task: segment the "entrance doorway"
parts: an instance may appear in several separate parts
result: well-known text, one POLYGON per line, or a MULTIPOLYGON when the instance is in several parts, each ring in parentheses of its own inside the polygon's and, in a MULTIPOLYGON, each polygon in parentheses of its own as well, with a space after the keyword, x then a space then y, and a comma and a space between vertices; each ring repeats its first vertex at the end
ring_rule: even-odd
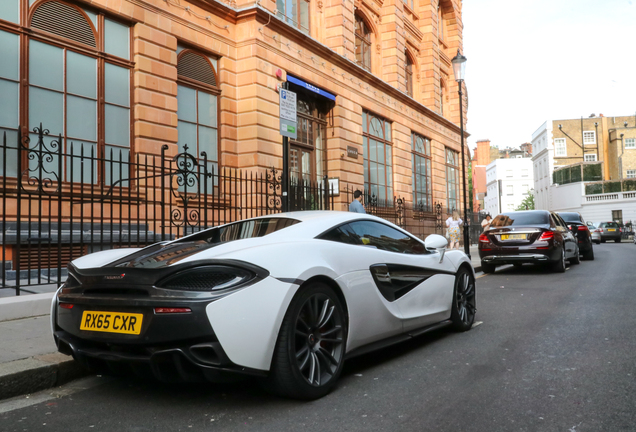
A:
POLYGON ((297 92, 297 139, 290 139, 289 169, 291 184, 303 184, 307 186, 322 182, 323 178, 327 173, 326 164, 326 138, 327 116, 331 105, 323 98, 305 90, 298 86, 290 84, 291 90, 297 92))

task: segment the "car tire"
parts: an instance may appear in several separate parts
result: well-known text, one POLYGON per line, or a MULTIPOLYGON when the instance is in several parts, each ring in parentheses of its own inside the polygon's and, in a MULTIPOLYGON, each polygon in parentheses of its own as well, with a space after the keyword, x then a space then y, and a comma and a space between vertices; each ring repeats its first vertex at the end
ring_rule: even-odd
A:
POLYGON ((595 242, 597 245, 601 244, 601 243, 600 239, 599 241, 595 241, 595 242))
POLYGON ((588 251, 583 254, 583 259, 588 260, 594 260, 594 252, 593 247, 588 251))
POLYGON ((615 241, 615 243, 621 243, 621 238, 616 238, 615 241))
POLYGON ((576 265, 580 264, 580 250, 577 246, 576 252, 574 257, 570 259, 569 263, 576 265))
POLYGON ((452 326, 455 331, 462 332, 470 330, 474 322, 476 310, 475 293, 475 280, 472 272, 462 267, 458 272, 455 279, 454 296, 451 313, 452 326))
POLYGON ((346 314, 343 306, 332 288, 322 283, 312 283, 300 289, 291 302, 283 320, 273 355, 270 373, 263 383, 266 390, 280 396, 305 400, 313 400, 325 396, 335 385, 342 371, 345 353, 347 336, 346 314))
POLYGON ((561 255, 560 259, 555 263, 553 265, 553 269, 555 272, 562 273, 566 271, 565 256, 565 252, 564 248, 562 248, 561 255))
POLYGON ((481 264, 481 268, 482 272, 486 274, 490 274, 495 272, 496 267, 495 265, 487 264, 482 262, 481 264))
POLYGON ((600 242, 600 243, 604 243, 607 241, 605 239, 601 239, 600 242))

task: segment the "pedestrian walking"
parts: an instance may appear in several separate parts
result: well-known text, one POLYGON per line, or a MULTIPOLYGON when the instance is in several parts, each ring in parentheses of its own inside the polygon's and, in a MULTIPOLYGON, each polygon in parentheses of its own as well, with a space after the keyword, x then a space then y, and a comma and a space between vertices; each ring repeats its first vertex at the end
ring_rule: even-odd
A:
POLYGON ((460 227, 463 222, 461 218, 459 217, 459 213, 455 210, 453 210, 452 215, 446 220, 446 224, 448 231, 450 242, 450 249, 459 249, 460 233, 460 227))
POLYGON ((365 209, 362 203, 362 193, 360 190, 356 190, 353 195, 354 195, 354 200, 350 203, 349 207, 349 211, 352 212, 362 213, 366 213, 365 209))
POLYGON ((484 220, 481 221, 482 231, 485 231, 489 229, 491 224, 492 218, 490 214, 487 214, 484 220))

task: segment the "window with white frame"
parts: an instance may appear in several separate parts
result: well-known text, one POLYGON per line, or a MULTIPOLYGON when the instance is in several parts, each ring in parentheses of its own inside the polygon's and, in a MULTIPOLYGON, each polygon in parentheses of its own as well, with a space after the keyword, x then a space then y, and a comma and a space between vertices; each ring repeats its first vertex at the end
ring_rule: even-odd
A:
POLYGON ((629 178, 636 178, 636 170, 627 170, 626 173, 626 177, 629 178))
POLYGON ((521 177, 528 177, 529 173, 529 170, 527 169, 522 169, 521 175, 523 176, 521 177))
POLYGON ((511 170, 506 170, 506 177, 513 177, 513 171, 511 170))
POLYGON ((554 140, 555 148, 555 157, 563 157, 567 156, 566 145, 566 139, 564 138, 557 138, 554 140))
POLYGON ((527 184, 522 184, 522 194, 524 195, 528 195, 529 193, 529 185, 527 184))
POLYGON ((506 185, 506 194, 509 195, 509 196, 514 194, 514 189, 513 185, 506 185))
POLYGON ((594 131, 584 131, 583 134, 583 141, 584 145, 592 145, 596 144, 596 132, 594 131))
POLYGON ((636 138, 625 138, 625 149, 635 149, 636 147, 636 138))
POLYGON ((597 155, 595 154, 585 154, 584 156, 584 160, 587 162, 592 162, 597 161, 597 155))

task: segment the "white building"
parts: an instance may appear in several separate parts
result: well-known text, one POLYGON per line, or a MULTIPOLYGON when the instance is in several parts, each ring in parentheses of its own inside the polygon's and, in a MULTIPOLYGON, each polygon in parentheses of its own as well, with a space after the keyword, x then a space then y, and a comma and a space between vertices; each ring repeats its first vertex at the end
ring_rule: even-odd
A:
POLYGON ((531 158, 512 158, 508 159, 497 159, 490 163, 486 168, 486 180, 487 186, 486 195, 484 201, 485 210, 489 213, 494 216, 502 212, 513 211, 530 194, 534 184, 533 175, 533 163, 531 158))
POLYGON ((552 128, 552 121, 548 120, 543 124, 533 133, 531 142, 533 150, 532 162, 533 166, 534 190, 535 209, 552 210, 550 187, 552 183, 552 175, 554 168, 554 152, 552 128))
POLYGON ((596 223, 602 221, 609 221, 613 220, 619 223, 632 223, 636 222, 636 191, 607 193, 601 194, 585 195, 585 182, 578 182, 562 185, 552 185, 550 188, 550 195, 555 207, 550 210, 559 211, 573 211, 581 213, 585 221, 596 223))

